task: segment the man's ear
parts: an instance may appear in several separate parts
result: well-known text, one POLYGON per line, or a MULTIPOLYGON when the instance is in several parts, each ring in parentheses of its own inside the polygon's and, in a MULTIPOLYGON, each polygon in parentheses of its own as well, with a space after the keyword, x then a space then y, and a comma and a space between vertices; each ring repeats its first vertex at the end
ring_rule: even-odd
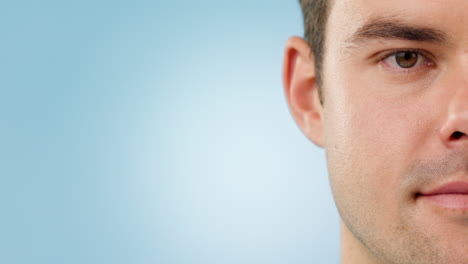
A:
POLYGON ((309 46, 302 38, 297 37, 293 37, 288 40, 286 45, 283 69, 283 80, 285 93, 289 106, 291 112, 296 122, 306 136, 318 146, 323 147, 323 111, 319 96, 318 88, 316 82, 316 75, 313 55, 309 46))

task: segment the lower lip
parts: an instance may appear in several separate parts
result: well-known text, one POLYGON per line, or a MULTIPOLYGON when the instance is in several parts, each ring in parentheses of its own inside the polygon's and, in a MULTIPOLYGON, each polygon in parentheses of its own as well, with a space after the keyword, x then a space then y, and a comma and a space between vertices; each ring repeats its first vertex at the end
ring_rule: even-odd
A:
POLYGON ((431 203, 438 207, 449 209, 462 210, 468 210, 468 194, 439 194, 437 195, 422 195, 418 197, 425 200, 426 200, 431 203))

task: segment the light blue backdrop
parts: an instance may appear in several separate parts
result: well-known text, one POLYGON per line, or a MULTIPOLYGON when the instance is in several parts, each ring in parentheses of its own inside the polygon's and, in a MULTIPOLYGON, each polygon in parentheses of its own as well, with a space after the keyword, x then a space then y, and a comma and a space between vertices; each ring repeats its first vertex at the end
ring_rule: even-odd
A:
POLYGON ((282 93, 281 68, 284 44, 289 36, 302 34, 301 14, 297 1, 276 0, 200 1, 153 1, 147 0, 93 1, 16 0, 0 3, 0 163, 0 263, 89 264, 118 263, 203 264, 274 264, 337 263, 339 259, 338 216, 334 207, 327 179, 324 152, 304 138, 290 116, 282 93))

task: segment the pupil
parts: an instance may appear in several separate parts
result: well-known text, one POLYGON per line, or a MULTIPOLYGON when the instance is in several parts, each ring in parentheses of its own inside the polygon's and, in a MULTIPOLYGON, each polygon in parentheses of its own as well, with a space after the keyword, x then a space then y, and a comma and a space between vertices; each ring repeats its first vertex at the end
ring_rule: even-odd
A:
POLYGON ((418 60, 418 54, 414 52, 400 52, 396 54, 395 58, 398 65, 403 68, 410 68, 416 65, 416 64, 418 60))

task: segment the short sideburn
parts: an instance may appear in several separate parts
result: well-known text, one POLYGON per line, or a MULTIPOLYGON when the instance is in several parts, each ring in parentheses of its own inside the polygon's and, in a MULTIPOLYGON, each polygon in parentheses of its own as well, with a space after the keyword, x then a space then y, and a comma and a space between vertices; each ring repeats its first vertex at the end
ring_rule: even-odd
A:
POLYGON ((322 85, 322 73, 325 37, 325 33, 326 23, 328 16, 328 10, 329 0, 299 0, 301 5, 303 15, 304 23, 304 35, 305 39, 311 48, 314 55, 315 66, 316 76, 316 82, 319 92, 320 97, 320 101, 323 105, 323 97, 321 89, 322 85))

